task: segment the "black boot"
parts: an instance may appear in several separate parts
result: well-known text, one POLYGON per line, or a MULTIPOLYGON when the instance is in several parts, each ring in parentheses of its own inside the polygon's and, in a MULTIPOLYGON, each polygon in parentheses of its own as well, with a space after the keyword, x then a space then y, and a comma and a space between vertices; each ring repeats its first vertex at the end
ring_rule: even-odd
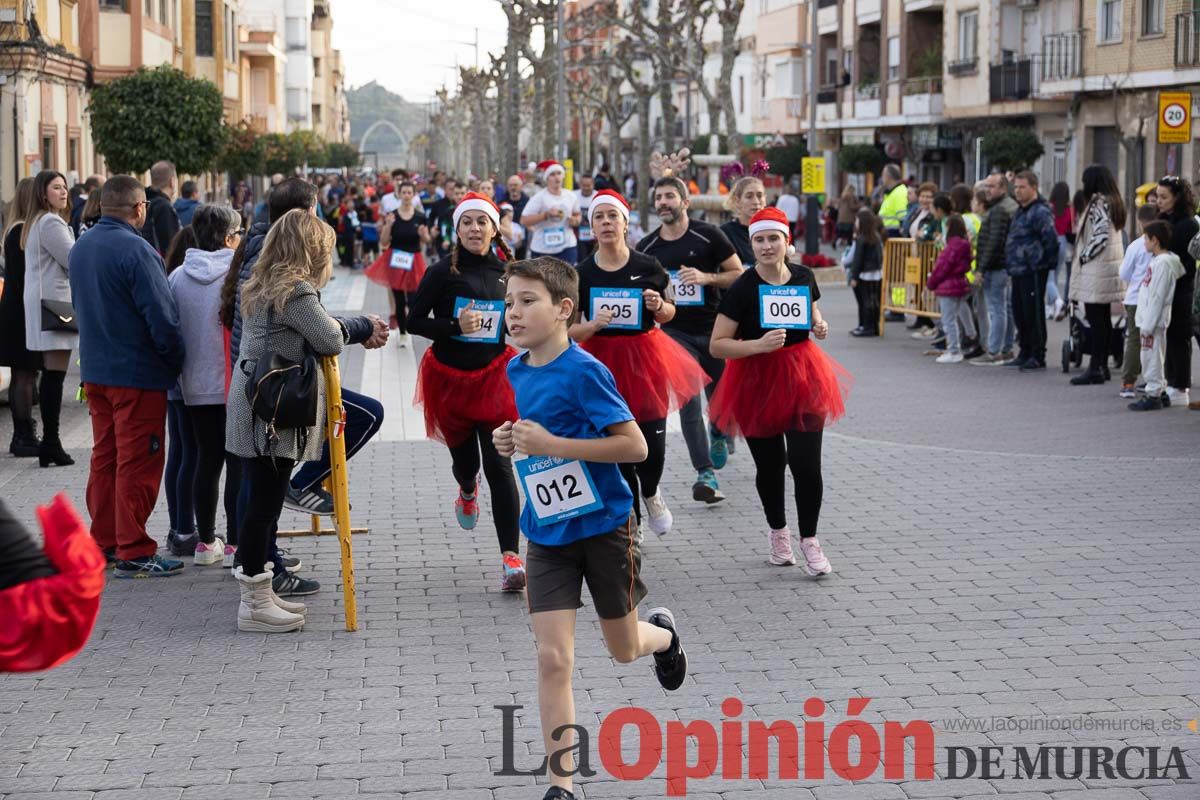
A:
POLYGON ((63 386, 66 372, 47 370, 42 373, 40 384, 40 404, 44 434, 38 454, 40 467, 59 466, 70 466, 76 462, 63 450, 59 437, 59 423, 61 411, 63 386))
POLYGON ((35 426, 33 420, 14 421, 14 430, 10 446, 10 452, 13 456, 21 458, 35 457, 39 455, 40 442, 36 435, 35 426))
POLYGON ((1089 366, 1089 368, 1084 372, 1070 380, 1070 385, 1081 385, 1102 384, 1106 381, 1102 370, 1096 366, 1089 366))

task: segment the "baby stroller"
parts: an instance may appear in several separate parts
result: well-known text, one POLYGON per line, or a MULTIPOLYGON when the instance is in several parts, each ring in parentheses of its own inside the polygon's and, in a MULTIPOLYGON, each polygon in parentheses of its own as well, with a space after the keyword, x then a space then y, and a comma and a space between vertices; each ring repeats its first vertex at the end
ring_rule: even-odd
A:
MULTIPOLYGON (((1091 355, 1093 344, 1092 330, 1077 301, 1070 301, 1070 311, 1068 315, 1069 335, 1062 343, 1062 373, 1069 373, 1072 365, 1077 368, 1081 366, 1085 355, 1091 355)), ((1123 313, 1113 324, 1108 343, 1108 354, 1117 370, 1122 367, 1124 352, 1124 340, 1126 329, 1126 319, 1123 313)))

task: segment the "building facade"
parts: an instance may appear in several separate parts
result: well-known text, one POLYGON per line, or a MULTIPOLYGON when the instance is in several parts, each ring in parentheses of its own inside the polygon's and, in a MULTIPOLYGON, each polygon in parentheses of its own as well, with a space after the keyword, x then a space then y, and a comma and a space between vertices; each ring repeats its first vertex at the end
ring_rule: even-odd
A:
POLYGON ((94 168, 94 151, 85 114, 88 83, 88 64, 82 56, 80 44, 80 5, 74 0, 0 0, 0 41, 7 43, 0 51, 0 198, 11 198, 19 180, 44 168, 62 171, 70 181, 84 179, 94 168))

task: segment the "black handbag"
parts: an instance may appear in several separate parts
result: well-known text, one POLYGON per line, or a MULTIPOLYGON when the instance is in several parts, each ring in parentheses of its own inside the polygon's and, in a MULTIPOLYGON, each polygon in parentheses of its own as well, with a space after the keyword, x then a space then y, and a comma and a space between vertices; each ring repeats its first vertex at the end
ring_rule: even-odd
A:
MULTIPOLYGON (((319 395, 318 380, 319 368, 315 357, 306 345, 304 358, 299 362, 294 362, 268 350, 257 360, 242 360, 241 368, 248 379, 244 389, 255 417, 265 424, 269 441, 275 441, 279 430, 296 429, 302 441, 307 439, 307 429, 317 424, 319 395)), ((271 328, 272 310, 268 310, 268 337, 271 328)))
POLYGON ((70 302, 44 299, 41 302, 41 330, 49 332, 59 332, 78 333, 79 329, 75 317, 75 312, 73 306, 70 302))

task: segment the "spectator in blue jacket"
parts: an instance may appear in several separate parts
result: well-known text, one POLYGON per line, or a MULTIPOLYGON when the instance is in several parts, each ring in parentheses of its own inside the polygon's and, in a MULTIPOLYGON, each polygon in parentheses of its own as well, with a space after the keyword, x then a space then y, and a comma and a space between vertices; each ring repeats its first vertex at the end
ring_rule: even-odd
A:
POLYGON ((180 197, 174 201, 173 206, 181 226, 191 225, 193 215, 199 203, 197 196, 198 188, 194 181, 189 180, 183 182, 180 191, 180 197))
POLYGON ((156 541, 146 534, 146 522, 155 505, 164 468, 167 391, 176 383, 185 357, 177 310, 168 285, 163 260, 139 232, 147 222, 147 191, 131 176, 114 176, 101 189, 101 219, 69 254, 69 274, 79 332, 81 372, 89 404, 94 440, 87 490, 87 504, 92 520, 92 535, 114 565, 117 578, 156 577, 178 574, 184 563, 159 556, 156 541))
POLYGON ((1046 367, 1046 331, 1044 305, 1048 274, 1057 264, 1059 243, 1053 214, 1047 202, 1039 195, 1037 175, 1028 169, 1016 174, 1013 183, 1014 196, 1018 205, 1008 229, 1005 250, 1005 268, 1012 280, 1012 306, 1020 347, 1017 357, 1006 364, 1024 371, 1042 370, 1046 367))

